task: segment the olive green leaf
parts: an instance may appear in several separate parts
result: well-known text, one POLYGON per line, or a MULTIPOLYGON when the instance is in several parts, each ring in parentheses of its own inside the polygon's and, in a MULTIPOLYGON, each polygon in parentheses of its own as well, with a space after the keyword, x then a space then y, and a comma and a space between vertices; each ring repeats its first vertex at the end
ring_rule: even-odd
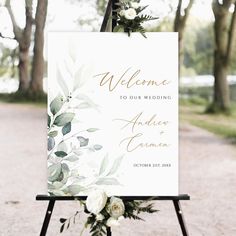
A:
POLYGON ((62 95, 60 94, 58 94, 52 101, 50 104, 50 109, 52 114, 54 115, 59 112, 65 101, 64 100, 62 95))
POLYGON ((57 136, 58 132, 59 131, 52 131, 48 133, 48 136, 53 138, 57 136))
POLYGON ((99 130, 98 128, 90 128, 85 131, 89 132, 95 132, 99 130))
POLYGON ((62 126, 63 126, 72 121, 75 115, 74 113, 63 113, 61 114, 55 118, 54 124, 61 127, 62 126))
POLYGON ((62 131, 63 136, 64 135, 68 134, 71 130, 71 122, 67 123, 64 127, 63 125, 62 131))

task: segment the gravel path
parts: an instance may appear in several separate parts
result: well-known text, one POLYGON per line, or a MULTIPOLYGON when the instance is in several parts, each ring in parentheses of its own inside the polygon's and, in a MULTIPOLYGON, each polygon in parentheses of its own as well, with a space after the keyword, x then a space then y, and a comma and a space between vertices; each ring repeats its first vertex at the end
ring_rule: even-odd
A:
MULTIPOLYGON (((42 108, 36 108, 32 106, 8 104, 0 103, 1 122, 0 127, 1 132, 0 139, 1 160, 0 181, 0 236, 38 236, 46 208, 46 202, 35 202, 36 194, 46 192, 46 110, 42 108)), ((189 230, 191 236, 219 236, 223 235, 230 236, 236 235, 236 148, 232 146, 222 139, 201 129, 186 124, 181 126, 180 139, 180 192, 191 194, 191 201, 183 202, 182 205, 189 230)), ((171 202, 157 202, 156 207, 161 211, 156 215, 144 215, 146 222, 124 221, 121 227, 114 230, 114 236, 181 236, 176 216, 171 202)), ((60 216, 68 217, 73 214, 79 203, 75 202, 57 203, 48 232, 49 236, 60 235, 58 220, 60 216)), ((61 235, 70 236, 79 236, 82 224, 77 224, 61 235)), ((84 222, 84 215, 81 215, 81 221, 84 222)), ((89 234, 85 231, 84 236, 89 234)))

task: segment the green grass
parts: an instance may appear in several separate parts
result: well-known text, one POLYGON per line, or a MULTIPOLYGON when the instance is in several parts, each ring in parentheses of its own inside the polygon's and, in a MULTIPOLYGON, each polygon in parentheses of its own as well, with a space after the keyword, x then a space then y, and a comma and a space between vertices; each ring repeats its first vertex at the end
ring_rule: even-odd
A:
POLYGON ((236 144, 236 104, 232 104, 232 110, 230 115, 218 114, 206 114, 205 111, 208 104, 207 103, 203 104, 197 104, 187 100, 188 101, 180 101, 180 120, 182 123, 186 123, 186 122, 198 127, 205 129, 217 135, 219 135, 225 138, 230 140, 232 143, 236 144))
POLYGON ((24 104, 28 104, 40 107, 46 107, 47 101, 47 95, 45 94, 38 96, 34 96, 26 94, 18 93, 13 93, 11 94, 0 94, 0 102, 11 103, 24 104))

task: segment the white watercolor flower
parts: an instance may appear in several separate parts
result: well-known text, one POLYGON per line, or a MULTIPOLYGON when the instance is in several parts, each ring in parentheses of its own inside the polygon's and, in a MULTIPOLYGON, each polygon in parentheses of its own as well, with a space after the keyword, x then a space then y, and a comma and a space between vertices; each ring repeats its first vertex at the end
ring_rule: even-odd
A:
POLYGON ((125 11, 124 15, 126 19, 131 20, 135 19, 135 18, 137 15, 136 10, 134 8, 130 8, 126 10, 125 11))
POLYGON ((130 6, 135 9, 139 8, 139 3, 137 2, 130 2, 130 6))
POLYGON ((108 211, 111 217, 117 219, 123 215, 125 211, 125 207, 123 201, 119 198, 115 197, 111 197, 110 202, 108 206, 108 211))
POLYGON ((107 221, 106 225, 109 227, 115 227, 120 225, 119 221, 116 219, 112 217, 110 217, 107 221))
POLYGON ((107 201, 107 196, 105 192, 97 189, 98 190, 95 190, 89 194, 86 200, 86 206, 88 211, 96 215, 98 215, 105 206, 107 201))

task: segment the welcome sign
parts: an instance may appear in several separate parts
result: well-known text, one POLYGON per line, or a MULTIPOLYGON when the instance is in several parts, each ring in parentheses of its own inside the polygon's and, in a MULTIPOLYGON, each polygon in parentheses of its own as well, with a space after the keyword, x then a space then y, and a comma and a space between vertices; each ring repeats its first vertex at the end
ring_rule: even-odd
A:
POLYGON ((48 190, 50 194, 59 195, 86 195, 92 190, 97 188, 105 190, 108 195, 131 196, 147 196, 178 195, 178 39, 176 33, 147 33, 147 39, 135 33, 130 37, 122 33, 89 33, 67 32, 50 32, 48 36, 48 94, 49 98, 48 105, 48 190))

